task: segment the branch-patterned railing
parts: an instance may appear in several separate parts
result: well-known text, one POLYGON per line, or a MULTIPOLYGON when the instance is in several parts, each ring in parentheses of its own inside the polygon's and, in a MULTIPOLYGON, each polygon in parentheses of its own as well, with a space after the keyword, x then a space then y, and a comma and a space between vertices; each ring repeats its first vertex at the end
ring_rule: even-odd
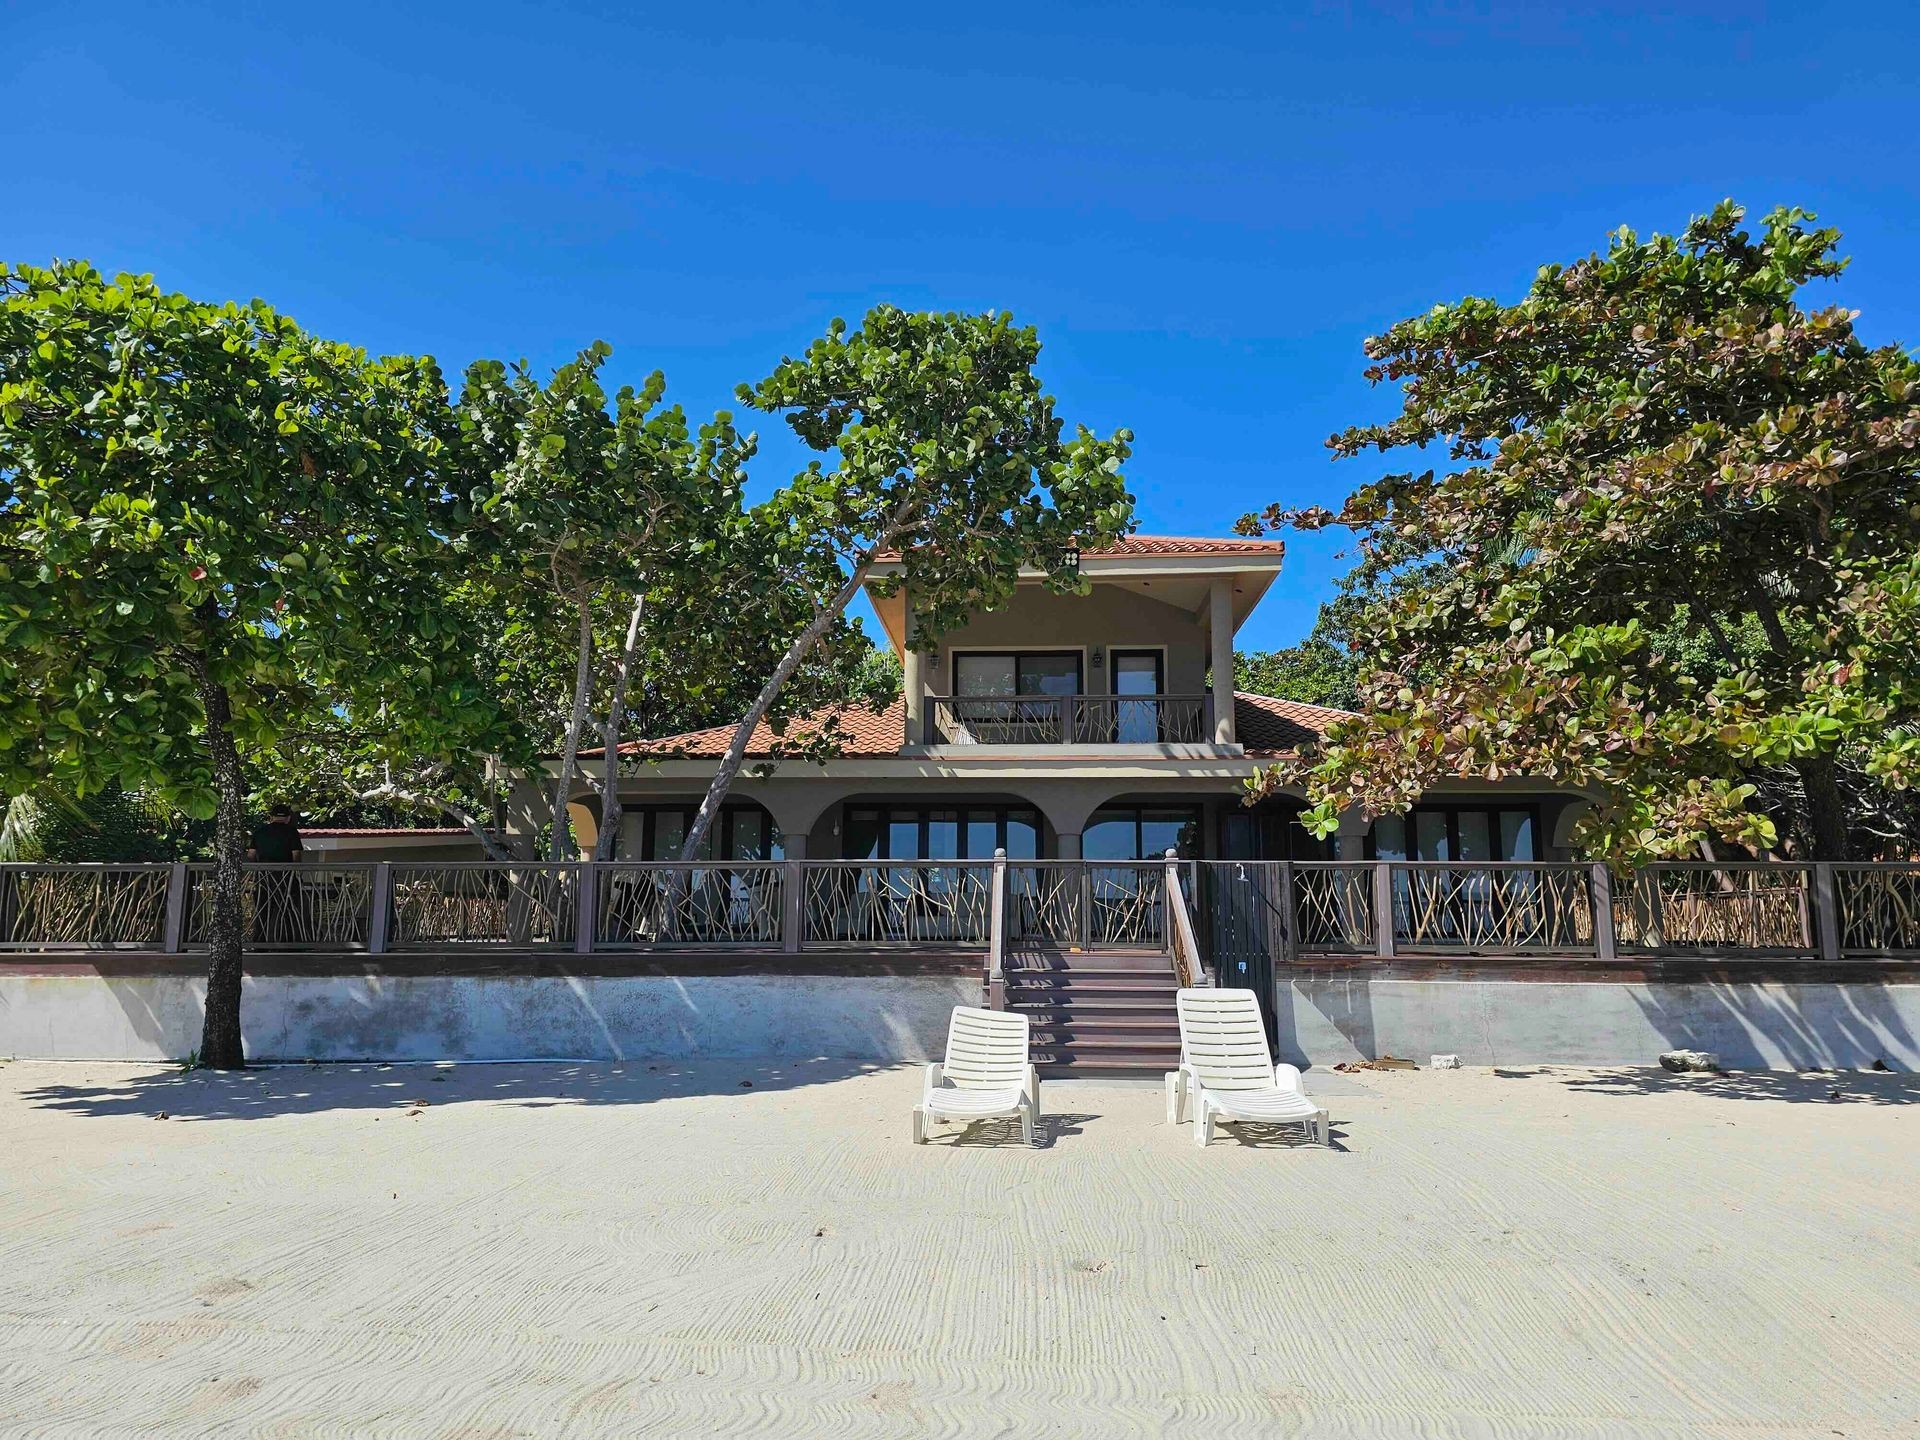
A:
POLYGON ((1839 948, 1846 954, 1899 954, 1920 951, 1920 866, 1897 864, 1837 864, 1833 866, 1833 885, 1830 899, 1839 948))
MULTIPOLYGON (((374 864, 265 864, 251 864, 245 868, 242 912, 244 944, 258 949, 365 948, 371 939, 374 864)), ((188 948, 203 948, 209 943, 215 866, 209 864, 190 864, 183 941, 188 948)))
POLYGON ((1818 947, 1814 904, 1814 867, 1800 863, 1674 863, 1648 867, 1615 887, 1614 898, 1615 926, 1621 948, 1644 952, 1808 952, 1818 947))
POLYGON ((1164 948, 1167 942, 1163 861, 1102 862, 1026 860, 1008 863, 1007 927, 1009 943, 1086 949, 1109 948, 1164 948))
POLYGON ((1419 863, 1391 864, 1394 944, 1403 951, 1462 950, 1480 953, 1586 953, 1594 949, 1589 867, 1580 864, 1419 863))
POLYGON ((961 746, 986 745, 1191 744, 1210 742, 1214 736, 1211 695, 1162 695, 1122 696, 1079 694, 1074 695, 970 696, 926 696, 926 744, 961 746))
POLYGON ((581 865, 562 863, 435 862, 391 864, 389 943, 395 950, 428 950, 479 945, 524 948, 556 948, 575 944, 580 903, 581 865))
POLYGON ((1238 862, 1196 861, 1195 908, 1214 971, 1250 974, 1269 961, 1287 963, 1312 956, 1518 955, 1755 958, 1798 956, 1834 961, 1920 954, 1920 864, 1660 863, 1621 877, 1594 863, 1364 862, 1238 862))
POLYGON ((804 879, 801 944, 815 946, 862 947, 921 946, 951 948, 987 947, 991 942, 993 861, 903 862, 797 861, 804 879))
MULTIPOLYGON (((812 860, 665 863, 409 862, 245 867, 242 916, 249 948, 293 950, 610 949, 667 946, 808 950, 899 947, 988 951, 994 946, 1167 948, 1171 941, 1164 861, 1008 860, 996 886, 990 859, 924 862, 812 860)), ((1653 865, 1625 877, 1586 863, 1181 861, 1183 893, 1211 970, 1246 974, 1260 955, 1285 964, 1308 956, 1494 955, 1776 957, 1865 960, 1920 955, 1920 864, 1682 863, 1653 865)), ((0 951, 190 950, 210 940, 213 867, 204 864, 82 865, 0 864, 0 951)))
POLYGON ((598 948, 668 945, 777 947, 782 937, 786 869, 780 861, 762 862, 606 863, 593 866, 596 890, 594 938, 598 948))
POLYGON ((161 948, 166 940, 172 867, 164 864, 90 865, 0 864, 0 949, 23 950, 161 948))

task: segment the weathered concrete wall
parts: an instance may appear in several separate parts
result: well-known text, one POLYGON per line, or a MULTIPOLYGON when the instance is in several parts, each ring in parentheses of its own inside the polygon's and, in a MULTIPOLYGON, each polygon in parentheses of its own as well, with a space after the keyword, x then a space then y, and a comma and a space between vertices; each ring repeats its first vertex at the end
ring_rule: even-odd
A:
POLYGON ((1920 1071, 1920 983, 1774 984, 1567 982, 1296 977, 1279 986, 1278 1048, 1282 1058, 1319 1065, 1390 1054, 1422 1063, 1435 1053, 1457 1054, 1466 1065, 1545 1063, 1609 1065, 1653 1063, 1663 1051, 1679 1048, 1712 1050, 1729 1069, 1867 1069, 1878 1059, 1895 1070, 1920 1071))
MULTIPOLYGON (((243 1028, 249 1056, 259 1060, 482 1060, 574 1058, 828 1057, 895 1061, 939 1058, 952 1005, 980 1003, 980 982, 967 976, 321 977, 248 977, 243 997, 243 1028)), ((205 982, 182 975, 125 978, 0 975, 0 1057, 64 1059, 174 1059, 198 1047, 205 982)))

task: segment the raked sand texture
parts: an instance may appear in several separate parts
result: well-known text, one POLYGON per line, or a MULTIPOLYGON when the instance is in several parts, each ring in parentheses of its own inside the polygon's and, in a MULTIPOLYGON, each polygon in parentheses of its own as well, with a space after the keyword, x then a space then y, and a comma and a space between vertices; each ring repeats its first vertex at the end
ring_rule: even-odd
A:
POLYGON ((1045 1086, 1045 1148, 1021 1149, 1009 1121, 908 1144, 918 1073, 835 1065, 347 1067, 186 1076, 121 1064, 0 1065, 0 1434, 70 1436, 1181 1436, 1911 1436, 1920 1415, 1920 1088, 1909 1076, 1691 1078, 1636 1071, 1468 1071, 1331 1077, 1335 1150, 1227 1132, 1204 1154, 1164 1122, 1156 1090, 1088 1084, 1045 1086))

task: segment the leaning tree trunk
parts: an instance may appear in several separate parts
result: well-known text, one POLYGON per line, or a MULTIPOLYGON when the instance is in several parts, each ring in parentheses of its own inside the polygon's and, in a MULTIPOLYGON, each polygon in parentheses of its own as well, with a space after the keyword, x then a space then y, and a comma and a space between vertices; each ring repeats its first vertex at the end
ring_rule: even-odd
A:
POLYGON ((588 600, 583 592, 576 597, 578 640, 575 685, 553 797, 550 842, 550 860, 560 862, 569 859, 568 848, 571 831, 568 795, 573 783, 591 688, 593 655, 592 613, 588 600))
POLYGON ((594 859, 604 861, 613 859, 623 814, 618 784, 618 754, 627 694, 632 675, 634 657, 638 646, 645 601, 644 593, 635 597, 623 646, 614 676, 602 738, 605 765, 601 796, 601 818, 594 859))
POLYGON ((245 800, 239 756, 233 735, 230 697, 213 676, 205 652, 195 655, 193 663, 205 715, 205 738, 217 791, 215 865, 209 929, 210 953, 200 1063, 212 1069, 241 1069, 246 1067, 241 1024, 244 929, 244 862, 247 843, 245 800))
POLYGON ((780 690, 857 594, 871 565, 870 553, 855 569, 852 576, 792 643, 734 732, 683 844, 682 860, 695 860, 743 763, 753 733, 769 711, 780 690))

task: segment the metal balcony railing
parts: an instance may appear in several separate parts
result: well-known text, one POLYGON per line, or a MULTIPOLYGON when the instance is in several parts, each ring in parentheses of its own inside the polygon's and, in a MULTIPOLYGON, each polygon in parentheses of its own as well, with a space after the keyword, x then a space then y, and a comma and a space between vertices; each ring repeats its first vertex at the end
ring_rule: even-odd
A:
POLYGON ((1197 744, 1210 742, 1215 732, 1212 695, 1162 695, 1125 696, 1080 694, 1073 695, 971 696, 927 696, 924 744, 961 746, 990 745, 1197 744))

